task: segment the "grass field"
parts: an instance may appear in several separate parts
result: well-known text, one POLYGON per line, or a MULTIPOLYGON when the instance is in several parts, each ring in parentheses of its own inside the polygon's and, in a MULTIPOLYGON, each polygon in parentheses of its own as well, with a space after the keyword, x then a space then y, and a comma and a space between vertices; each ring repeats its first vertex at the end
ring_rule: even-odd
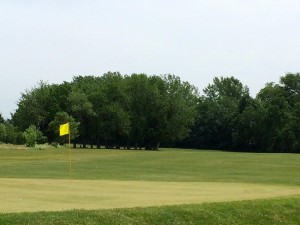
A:
MULTIPOLYGON (((250 204, 277 204, 287 208, 285 216, 300 222, 299 216, 295 216, 294 210, 299 209, 300 193, 300 155, 294 154, 270 154, 234 153, 215 151, 164 149, 159 151, 97 150, 72 150, 72 175, 69 177, 69 157, 68 150, 64 148, 59 149, 31 150, 17 149, 5 147, 0 149, 0 212, 5 213, 32 211, 57 211, 75 209, 110 209, 112 210, 88 211, 83 210, 75 211, 34 213, 10 214, 0 214, 0 224, 25 224, 12 219, 12 223, 6 222, 13 218, 29 218, 33 216, 38 219, 40 214, 45 214, 54 219, 58 214, 61 221, 75 213, 78 217, 91 214, 100 218, 118 213, 129 219, 132 212, 136 217, 141 212, 141 217, 159 212, 162 214, 170 210, 170 215, 187 213, 193 213, 205 211, 205 207, 224 207, 224 213, 236 204, 241 206, 241 216, 243 211, 255 210, 247 208, 250 204), (251 201, 246 204, 237 202, 207 204, 200 204, 204 202, 216 202, 235 201, 266 198, 280 198, 282 199, 261 200, 251 201), (123 210, 113 209, 119 208, 190 204, 192 203, 201 205, 189 205, 133 209, 123 210)), ((85 224, 83 223, 68 222, 54 223, 49 220, 48 223, 41 223, 37 222, 32 224, 85 224)), ((280 212, 274 211, 274 216, 282 219, 280 212)), ((260 212, 268 209, 257 207, 260 212)), ((139 224, 134 222, 139 220, 132 219, 132 224, 139 224)), ((92 220, 88 224, 98 224, 92 220)), ((127 221, 121 224, 131 224, 127 221)), ((234 224, 247 224, 238 222, 234 224)))
MULTIPOLYGON (((236 153, 216 151, 183 150, 173 149, 162 149, 161 151, 107 150, 80 150, 76 149, 72 151, 72 179, 83 180, 112 180, 135 181, 163 181, 196 182, 227 182, 250 183, 269 184, 300 185, 300 154, 274 154, 236 153)), ((61 179, 69 179, 69 154, 67 149, 52 149, 44 150, 0 150, 0 178, 38 178, 61 179)))
POLYGON ((110 225, 118 225, 122 224, 137 225, 149 224, 164 225, 174 224, 179 225, 189 224, 214 225, 299 225, 300 219, 300 197, 296 198, 244 201, 221 203, 207 203, 192 205, 182 205, 144 208, 117 209, 101 210, 79 210, 52 212, 18 213, 0 214, 0 224, 11 225, 11 224, 34 225, 97 225, 101 224, 110 225))

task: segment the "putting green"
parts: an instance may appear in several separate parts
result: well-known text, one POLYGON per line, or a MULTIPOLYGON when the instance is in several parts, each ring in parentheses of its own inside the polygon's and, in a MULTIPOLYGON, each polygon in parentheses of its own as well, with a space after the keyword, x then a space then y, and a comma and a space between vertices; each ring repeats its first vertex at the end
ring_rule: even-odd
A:
POLYGON ((266 185, 239 183, 201 182, 157 182, 135 181, 88 180, 68 180, 46 179, 26 179, 0 178, 0 212, 48 211, 55 211, 73 209, 89 209, 112 208, 139 207, 178 204, 243 200, 295 195, 300 195, 300 188, 291 186, 266 185))

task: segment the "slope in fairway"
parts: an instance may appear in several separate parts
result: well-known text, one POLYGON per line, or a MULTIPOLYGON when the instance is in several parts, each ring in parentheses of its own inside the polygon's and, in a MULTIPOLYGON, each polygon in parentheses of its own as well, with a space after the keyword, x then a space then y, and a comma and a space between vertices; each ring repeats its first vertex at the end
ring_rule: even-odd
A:
POLYGON ((161 182, 139 181, 123 181, 101 180, 78 180, 34 179, 0 178, 0 212, 46 211, 74 209, 89 209, 112 208, 138 207, 164 205, 209 202, 214 202, 253 199, 295 195, 300 195, 300 188, 291 186, 233 183, 211 182, 161 182))

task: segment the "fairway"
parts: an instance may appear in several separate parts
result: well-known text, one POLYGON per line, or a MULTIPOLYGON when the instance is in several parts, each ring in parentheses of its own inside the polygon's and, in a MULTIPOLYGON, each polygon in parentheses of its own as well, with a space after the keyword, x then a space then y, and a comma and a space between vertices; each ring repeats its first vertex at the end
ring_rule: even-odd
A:
POLYGON ((1 157, 0 162, 0 212, 51 211, 55 211, 75 209, 99 209, 120 208, 171 205, 210 202, 234 201, 266 198, 300 196, 300 156, 289 154, 265 154, 231 153, 227 152, 166 149, 158 151, 98 150, 73 150, 72 160, 72 176, 70 180, 68 168, 68 149, 31 150, 0 150, 1 157))

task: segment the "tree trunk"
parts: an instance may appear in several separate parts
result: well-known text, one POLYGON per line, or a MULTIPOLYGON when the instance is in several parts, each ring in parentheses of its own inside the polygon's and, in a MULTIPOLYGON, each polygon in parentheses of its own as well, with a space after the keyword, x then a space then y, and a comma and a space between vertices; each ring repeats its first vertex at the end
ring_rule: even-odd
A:
POLYGON ((101 148, 100 143, 100 141, 98 137, 97 140, 97 149, 100 149, 101 148))
POLYGON ((76 139, 74 139, 73 142, 73 148, 76 149, 76 139))

